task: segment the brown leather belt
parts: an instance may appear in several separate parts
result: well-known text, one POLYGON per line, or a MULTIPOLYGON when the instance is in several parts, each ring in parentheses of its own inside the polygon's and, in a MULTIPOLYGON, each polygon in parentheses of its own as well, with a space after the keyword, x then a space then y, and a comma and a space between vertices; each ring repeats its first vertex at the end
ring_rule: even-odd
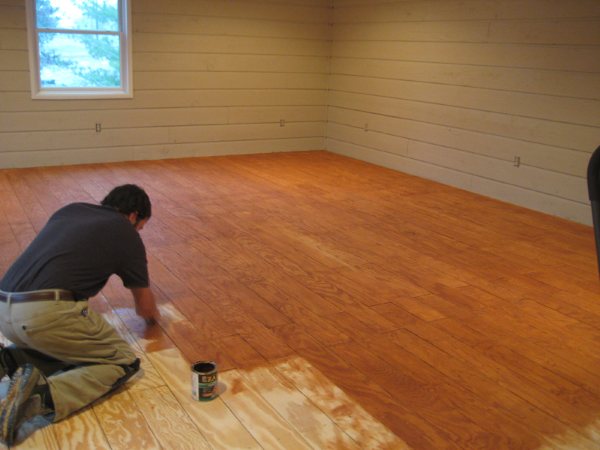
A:
POLYGON ((54 289, 50 290, 45 290, 25 292, 8 292, 0 291, 0 301, 7 302, 10 297, 10 303, 16 303, 37 301, 60 300, 76 300, 72 292, 70 291, 59 289, 54 289))

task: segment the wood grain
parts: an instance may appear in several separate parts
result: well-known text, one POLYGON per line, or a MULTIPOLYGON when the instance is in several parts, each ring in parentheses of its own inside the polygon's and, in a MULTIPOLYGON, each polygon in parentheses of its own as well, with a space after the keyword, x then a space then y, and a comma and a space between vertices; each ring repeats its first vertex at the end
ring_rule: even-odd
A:
POLYGON ((276 367, 262 367, 240 373, 264 399, 268 401, 275 410, 304 437, 313 448, 330 449, 349 449, 368 448, 364 441, 359 443, 355 442, 322 411, 293 384, 279 373, 276 367))
POLYGON ((99 403, 94 406, 94 411, 97 417, 109 443, 111 449, 130 449, 134 447, 152 449, 159 449, 161 448, 157 440, 151 431, 144 417, 136 405, 130 393, 126 390, 114 394, 108 399, 99 403))
POLYGON ((139 434, 146 447, 167 446, 175 438, 180 446, 202 445, 217 448, 348 448, 483 449, 593 448, 599 445, 597 415, 600 405, 600 350, 600 293, 591 228, 326 152, 237 156, 0 171, 0 263, 5 269, 58 205, 71 201, 99 201, 112 186, 134 180, 145 187, 153 200, 153 217, 141 233, 146 244, 151 280, 163 317, 152 327, 136 316, 130 292, 114 277, 90 303, 130 344, 142 361, 143 376, 127 384, 126 390, 65 421, 37 431, 21 445, 40 448, 125 447, 139 434), (210 403, 194 402, 190 396, 190 364, 198 360, 215 360, 222 375, 222 396, 210 403))
POLYGON ((81 450, 93 448, 104 449, 110 449, 110 445, 104 432, 92 408, 88 408, 70 417, 68 420, 62 421, 52 425, 52 429, 60 446, 61 449, 76 450, 81 450))
POLYGON ((151 360, 165 378, 169 387, 179 402, 203 434, 212 448, 223 449, 257 449, 262 448, 226 405, 221 398, 208 402, 200 402, 192 398, 191 380, 192 372, 190 366, 176 349, 169 349, 148 354, 151 360))
POLYGON ((150 428, 156 436, 161 447, 172 447, 184 449, 206 449, 210 448, 204 436, 176 399, 167 386, 151 390, 135 391, 131 393, 136 405, 144 416, 150 428))
POLYGON ((333 420, 343 431, 360 444, 361 448, 409 448, 406 444, 374 419, 357 404, 351 401, 342 390, 327 380, 324 376, 305 361, 298 359, 291 359, 276 365, 275 369, 293 382, 304 394, 333 420))
POLYGON ((284 420, 268 402, 253 388, 248 384, 237 370, 231 370, 224 373, 219 377, 227 387, 220 397, 261 445, 274 448, 307 449, 311 448, 309 444, 293 426, 284 420))

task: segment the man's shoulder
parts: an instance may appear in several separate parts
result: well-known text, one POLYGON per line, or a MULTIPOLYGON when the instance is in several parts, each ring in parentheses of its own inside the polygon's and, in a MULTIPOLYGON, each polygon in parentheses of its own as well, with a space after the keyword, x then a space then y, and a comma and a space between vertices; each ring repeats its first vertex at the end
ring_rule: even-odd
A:
POLYGON ((113 208, 91 203, 78 202, 66 205, 56 211, 50 219, 49 223, 59 224, 71 227, 89 227, 92 229, 99 227, 109 227, 115 229, 121 229, 125 232, 132 228, 124 216, 113 208))
POLYGON ((96 204, 81 202, 76 202, 65 205, 56 211, 55 215, 58 216, 69 214, 81 215, 83 216, 87 215, 98 216, 119 217, 119 213, 112 208, 96 204))
POLYGON ((126 242, 130 245, 139 245, 141 238, 138 233, 128 220, 125 215, 111 207, 88 203, 80 202, 66 205, 57 211, 49 221, 48 227, 53 233, 57 230, 72 232, 80 236, 95 236, 106 244, 104 237, 110 236, 110 243, 113 245, 122 245, 126 242))
POLYGON ((83 211, 96 210, 102 206, 89 203, 81 202, 74 202, 63 206, 57 210, 56 210, 55 214, 66 213, 76 211, 83 211))

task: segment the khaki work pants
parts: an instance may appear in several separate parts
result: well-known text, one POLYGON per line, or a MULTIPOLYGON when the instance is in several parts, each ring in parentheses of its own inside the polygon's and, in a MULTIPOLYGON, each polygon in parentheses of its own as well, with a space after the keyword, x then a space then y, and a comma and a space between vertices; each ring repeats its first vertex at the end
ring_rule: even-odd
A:
POLYGON ((88 301, 56 300, 13 303, 9 301, 0 303, 0 332, 15 345, 10 347, 10 353, 19 365, 29 362, 39 369, 46 377, 55 409, 54 421, 58 421, 91 403, 109 392, 133 374, 130 366, 136 361, 136 356, 130 347, 100 315, 88 309, 88 301))

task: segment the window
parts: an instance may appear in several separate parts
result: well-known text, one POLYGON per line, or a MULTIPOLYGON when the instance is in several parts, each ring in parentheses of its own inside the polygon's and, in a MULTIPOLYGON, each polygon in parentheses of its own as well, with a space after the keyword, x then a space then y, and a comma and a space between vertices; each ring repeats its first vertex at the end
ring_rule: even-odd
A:
POLYGON ((27 8, 32 98, 103 98, 132 97, 130 21, 130 0, 27 0, 27 8))

